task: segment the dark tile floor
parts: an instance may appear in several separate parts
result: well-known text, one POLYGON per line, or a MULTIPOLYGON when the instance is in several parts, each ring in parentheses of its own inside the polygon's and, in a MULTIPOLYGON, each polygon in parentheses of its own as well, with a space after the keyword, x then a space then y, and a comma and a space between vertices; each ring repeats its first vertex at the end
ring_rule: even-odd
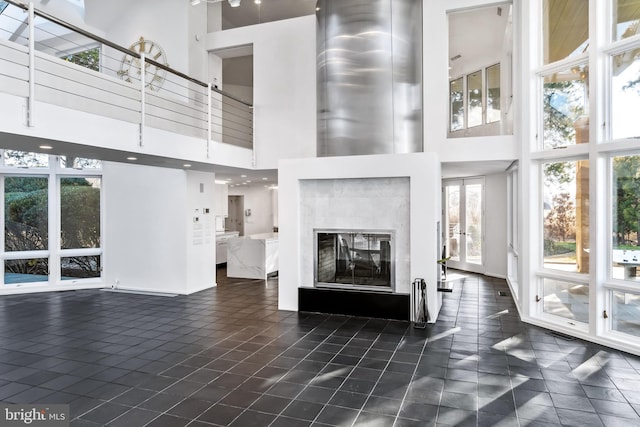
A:
POLYGON ((504 281, 474 275, 452 293, 444 295, 444 305, 438 323, 420 331, 405 322, 277 311, 277 279, 264 281, 219 280, 219 287, 193 295, 171 298, 96 291, 84 291, 0 297, 0 401, 7 403, 70 403, 73 426, 204 426, 217 425, 248 426, 541 426, 545 425, 618 426, 640 425, 640 358, 577 340, 566 340, 520 322, 511 297, 499 296, 497 290, 508 290, 504 281))

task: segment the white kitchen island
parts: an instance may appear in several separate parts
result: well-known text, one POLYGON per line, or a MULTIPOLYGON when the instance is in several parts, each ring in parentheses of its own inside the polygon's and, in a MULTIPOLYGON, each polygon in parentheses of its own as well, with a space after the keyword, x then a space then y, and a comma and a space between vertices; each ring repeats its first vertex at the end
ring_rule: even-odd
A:
POLYGON ((266 279, 268 274, 278 271, 279 256, 278 253, 278 233, 264 233, 247 236, 232 238, 228 240, 227 249, 227 276, 233 278, 266 279))

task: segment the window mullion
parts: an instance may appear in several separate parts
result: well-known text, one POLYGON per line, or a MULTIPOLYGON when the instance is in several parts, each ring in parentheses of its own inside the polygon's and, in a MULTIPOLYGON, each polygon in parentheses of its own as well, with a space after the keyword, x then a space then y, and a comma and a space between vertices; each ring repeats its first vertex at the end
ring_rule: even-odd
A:
MULTIPOLYGON (((59 271, 60 261, 59 251, 60 247, 60 226, 59 179, 56 174, 56 168, 54 165, 49 176, 49 285, 55 285, 60 279, 60 275, 59 271)), ((52 155, 52 160, 56 158, 52 155)))

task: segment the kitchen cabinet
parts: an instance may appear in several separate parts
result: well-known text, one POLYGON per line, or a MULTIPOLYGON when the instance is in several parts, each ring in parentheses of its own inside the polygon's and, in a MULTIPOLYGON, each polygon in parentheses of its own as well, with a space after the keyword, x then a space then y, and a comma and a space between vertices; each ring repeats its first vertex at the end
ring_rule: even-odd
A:
POLYGON ((227 232, 219 233, 216 236, 216 264, 221 264, 227 262, 228 242, 230 238, 238 237, 239 233, 236 231, 231 232, 227 232))
POLYGON ((266 279, 268 274, 278 271, 279 263, 278 233, 264 233, 234 238, 229 239, 228 251, 227 276, 237 278, 262 279, 266 279))

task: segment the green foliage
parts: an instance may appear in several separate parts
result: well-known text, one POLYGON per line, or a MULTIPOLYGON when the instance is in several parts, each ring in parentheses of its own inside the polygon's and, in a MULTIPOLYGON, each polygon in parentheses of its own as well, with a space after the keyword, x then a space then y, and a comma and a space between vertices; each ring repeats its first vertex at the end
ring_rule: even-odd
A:
POLYGON ((41 190, 46 190, 48 187, 48 178, 22 177, 5 177, 5 194, 10 193, 27 193, 32 191, 41 190))
POLYGON ((548 256, 566 254, 571 254, 576 252, 576 242, 564 242, 554 241, 550 239, 544 239, 544 256, 548 256))
POLYGON ((640 243, 640 156, 624 156, 614 158, 613 163, 615 192, 614 203, 614 233, 616 237, 616 243, 620 244, 624 243, 630 239, 632 235, 636 237, 637 243, 640 243))
POLYGON ((63 188, 69 186, 91 186, 92 184, 84 178, 61 178, 60 183, 61 181, 61 187, 63 188))
POLYGON ((640 247, 635 245, 629 245, 626 244, 622 245, 614 245, 613 249, 622 250, 640 250, 640 247))
POLYGON ((80 65, 84 67, 95 71, 99 71, 100 65, 100 50, 99 46, 94 48, 72 54, 63 57, 64 60, 80 65))
POLYGON ((546 163, 544 166, 544 171, 545 185, 550 186, 561 186, 569 183, 573 181, 575 176, 575 162, 558 162, 556 163, 546 163))
POLYGON ((5 247, 7 251, 29 251, 34 250, 47 249, 48 245, 48 228, 49 224, 48 205, 48 194, 47 190, 36 190, 32 191, 19 193, 5 193, 5 247))
MULTIPOLYGON (((8 251, 43 250, 48 248, 48 182, 47 178, 23 177, 6 177, 5 182, 5 244, 8 251)), ((62 178, 60 191, 61 205, 61 248, 91 248, 100 246, 100 189, 92 187, 90 182, 83 178, 62 178)), ((77 257, 67 258, 63 267, 69 271, 69 276, 78 277, 95 277, 100 268, 99 257, 77 257)), ((8 271, 26 274, 47 274, 48 268, 46 260, 24 261, 12 263, 8 271)))
POLYGON ((100 246, 100 189, 84 185, 77 185, 63 185, 61 188, 61 246, 63 249, 72 248, 91 248, 100 246))

